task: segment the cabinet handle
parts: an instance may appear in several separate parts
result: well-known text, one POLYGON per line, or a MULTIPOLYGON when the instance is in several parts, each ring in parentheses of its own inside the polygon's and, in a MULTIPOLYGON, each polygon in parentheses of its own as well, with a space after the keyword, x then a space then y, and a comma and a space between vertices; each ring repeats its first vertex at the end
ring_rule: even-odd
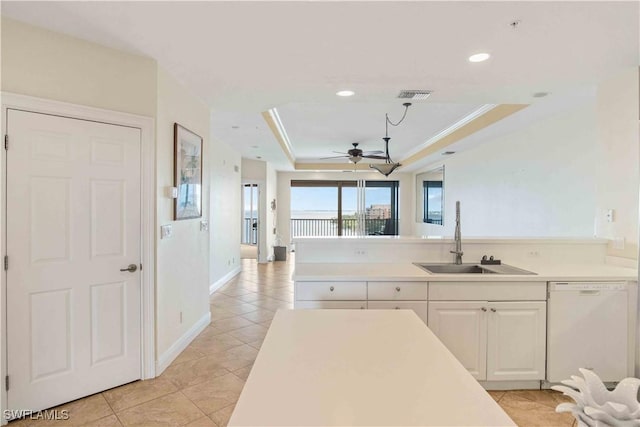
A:
POLYGON ((333 292, 334 290, 334 286, 332 286, 328 289, 331 289, 329 290, 333 292))
POLYGON ((496 309, 495 308, 491 308, 492 313, 493 312, 496 312, 496 309))
POLYGON ((395 308, 396 310, 400 309, 400 307, 396 306, 395 308))
POLYGON ((396 287, 395 290, 398 292, 400 292, 401 288, 400 287, 396 287))
POLYGON ((480 309, 484 312, 485 312, 488 310, 484 307, 483 307, 480 309))
POLYGON ((365 309, 365 307, 363 306, 361 306, 360 309, 365 309))

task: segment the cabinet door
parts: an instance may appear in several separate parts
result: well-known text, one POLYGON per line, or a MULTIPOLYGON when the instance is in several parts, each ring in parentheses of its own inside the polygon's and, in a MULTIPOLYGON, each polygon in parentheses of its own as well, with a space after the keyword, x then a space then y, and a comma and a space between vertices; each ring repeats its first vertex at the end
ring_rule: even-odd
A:
POLYGON ((489 304, 488 335, 487 380, 541 380, 545 378, 546 330, 546 302, 493 302, 489 304))
POLYGON ((296 301, 294 304, 296 309, 367 309, 367 301, 296 301))
POLYGON ((428 326, 466 369, 478 380, 486 380, 487 337, 487 312, 488 302, 481 301, 467 302, 428 302, 428 326))

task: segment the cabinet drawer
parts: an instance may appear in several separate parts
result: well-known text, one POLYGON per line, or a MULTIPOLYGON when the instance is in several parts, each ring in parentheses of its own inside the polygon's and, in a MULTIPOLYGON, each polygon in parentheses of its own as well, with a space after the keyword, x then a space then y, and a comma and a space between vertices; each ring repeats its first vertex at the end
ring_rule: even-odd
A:
POLYGON ((529 282, 525 281, 519 282, 454 282, 429 282, 429 300, 434 301, 442 300, 459 301, 514 301, 518 300, 529 301, 545 301, 547 297, 546 290, 546 282, 529 282))
POLYGON ((379 282, 368 282, 368 299, 371 300, 422 300, 426 301, 428 294, 428 286, 427 282, 379 282))
POLYGON ((367 309, 367 301, 295 301, 295 309, 367 309))
POLYGON ((426 326, 428 315, 428 302, 416 302, 394 301, 368 301, 368 309, 409 309, 413 311, 422 319, 426 326))
POLYGON ((313 301, 316 300, 366 300, 366 282, 346 282, 310 281, 308 282, 296 282, 295 295, 295 299, 300 301, 305 300, 313 301))

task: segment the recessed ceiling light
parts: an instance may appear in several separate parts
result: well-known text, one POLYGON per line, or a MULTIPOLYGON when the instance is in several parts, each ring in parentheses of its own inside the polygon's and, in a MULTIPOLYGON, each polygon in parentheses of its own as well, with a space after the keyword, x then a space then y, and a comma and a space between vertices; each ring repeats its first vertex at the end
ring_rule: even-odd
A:
POLYGON ((256 156, 256 159, 260 159, 263 157, 260 156, 256 156))
POLYGON ((257 145, 252 145, 251 148, 252 148, 256 149, 260 147, 257 145))
POLYGON ((551 93, 547 92, 537 92, 533 94, 533 97, 538 98, 540 98, 548 96, 551 93))
POLYGON ((490 55, 487 53, 478 53, 473 55, 472 55, 467 59, 471 62, 482 62, 488 59, 489 59, 490 55))
POLYGON ((239 129, 239 126, 235 125, 231 127, 233 128, 231 129, 239 129))
POLYGON ((341 90, 336 93, 337 96, 346 97, 352 96, 356 93, 354 91, 350 90, 341 90))
POLYGON ((455 151, 446 151, 441 154, 443 155, 450 155, 455 154, 455 151))

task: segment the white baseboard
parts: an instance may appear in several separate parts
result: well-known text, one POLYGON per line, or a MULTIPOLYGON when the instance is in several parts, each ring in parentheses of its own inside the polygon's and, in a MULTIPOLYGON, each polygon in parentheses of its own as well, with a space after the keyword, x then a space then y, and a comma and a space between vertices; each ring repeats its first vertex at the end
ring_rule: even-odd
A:
POLYGON ((541 387, 541 380, 529 380, 531 381, 523 380, 519 381, 479 381, 480 385, 487 390, 521 390, 532 389, 539 390, 541 387))
POLYGON ((182 336, 166 351, 158 357, 156 364, 156 376, 159 376, 194 339, 201 332, 211 323, 211 313, 208 312, 203 316, 182 336))
POLYGON ((222 286, 234 277, 241 272, 241 266, 239 266, 234 269, 212 284, 210 285, 209 290, 210 295, 212 294, 222 286))

